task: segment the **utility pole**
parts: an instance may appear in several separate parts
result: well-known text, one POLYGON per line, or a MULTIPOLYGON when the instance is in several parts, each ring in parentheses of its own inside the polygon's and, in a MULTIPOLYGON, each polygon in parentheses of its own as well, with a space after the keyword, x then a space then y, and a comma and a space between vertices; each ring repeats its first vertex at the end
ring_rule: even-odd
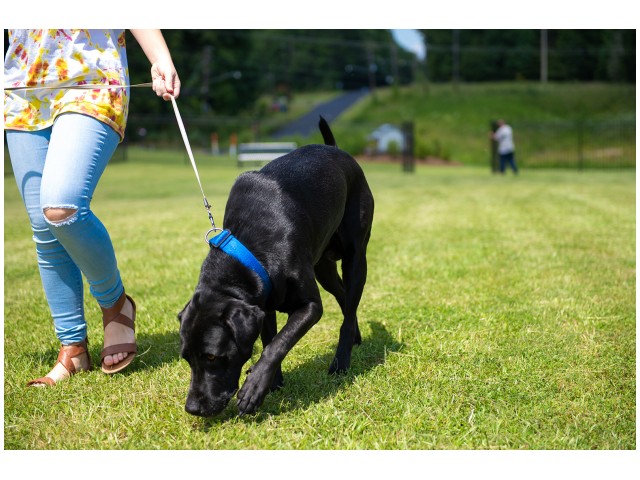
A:
POLYGON ((376 82, 375 78, 377 69, 377 65, 374 62, 375 58, 373 52, 372 45, 369 43, 367 43, 366 50, 368 67, 369 85, 370 90, 373 95, 375 92, 376 86, 376 82))
POLYGON ((547 83, 548 79, 548 43, 547 30, 543 28, 540 32, 540 79, 541 83, 547 83))
POLYGON ((622 30, 617 30, 612 33, 612 44, 610 48, 609 60, 608 60, 607 65, 608 79, 620 82, 624 78, 623 69, 623 63, 624 47, 622 35, 622 30))
POLYGON ((452 80, 455 86, 457 87, 460 77, 460 58, 459 30, 453 30, 452 33, 452 80))
POLYGON ((201 97, 201 109, 203 113, 209 111, 210 107, 208 99, 209 99, 209 87, 211 71, 212 50, 212 46, 208 45, 203 48, 202 55, 202 83, 200 91, 201 97))
POLYGON ((391 44, 391 61, 393 81, 393 86, 395 87, 399 86, 398 60, 397 51, 397 44, 392 39, 391 44))

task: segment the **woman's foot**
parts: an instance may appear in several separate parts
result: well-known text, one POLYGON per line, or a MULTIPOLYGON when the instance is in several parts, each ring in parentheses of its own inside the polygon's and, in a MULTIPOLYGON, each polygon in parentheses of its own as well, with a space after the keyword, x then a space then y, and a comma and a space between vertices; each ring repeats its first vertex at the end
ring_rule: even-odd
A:
POLYGON ((87 347, 87 339, 82 342, 69 345, 62 345, 58 356, 58 360, 56 364, 50 372, 46 376, 30 381, 27 385, 36 387, 53 386, 58 382, 67 378, 81 371, 86 371, 91 369, 91 362, 87 347))
POLYGON ((132 361, 135 356, 136 350, 134 325, 136 309, 133 299, 123 293, 123 295, 114 306, 103 310, 104 338, 104 348, 101 355, 102 359, 102 370, 106 373, 114 373, 123 369, 132 361))

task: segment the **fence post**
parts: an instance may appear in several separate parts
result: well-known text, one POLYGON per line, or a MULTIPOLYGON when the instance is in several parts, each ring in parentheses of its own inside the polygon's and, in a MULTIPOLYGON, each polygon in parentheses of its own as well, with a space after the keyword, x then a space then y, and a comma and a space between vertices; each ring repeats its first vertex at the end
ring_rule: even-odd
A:
POLYGON ((410 173, 414 172, 415 168, 414 145, 414 122, 405 122, 402 124, 403 140, 403 171, 410 173))

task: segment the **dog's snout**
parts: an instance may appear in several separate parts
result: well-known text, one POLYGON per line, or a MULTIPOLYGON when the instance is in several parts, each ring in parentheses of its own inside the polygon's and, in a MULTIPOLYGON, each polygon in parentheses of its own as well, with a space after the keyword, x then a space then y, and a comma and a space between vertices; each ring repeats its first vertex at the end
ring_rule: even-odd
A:
POLYGON ((197 391, 189 390, 185 404, 185 411, 190 414, 202 417, 211 417, 223 411, 226 407, 231 397, 231 394, 223 394, 219 396, 212 396, 209 394, 205 394, 201 391, 197 391))
POLYGON ((187 400, 185 406, 185 411, 190 414, 192 415, 201 416, 206 416, 203 411, 202 411, 200 402, 192 398, 187 398, 187 400))

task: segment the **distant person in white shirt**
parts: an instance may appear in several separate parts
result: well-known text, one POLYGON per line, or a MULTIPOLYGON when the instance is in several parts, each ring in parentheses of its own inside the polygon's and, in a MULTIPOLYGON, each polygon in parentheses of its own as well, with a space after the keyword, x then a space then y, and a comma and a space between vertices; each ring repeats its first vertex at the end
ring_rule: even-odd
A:
POLYGON ((498 129, 492 134, 492 138, 497 142, 497 149, 500 161, 500 172, 504 174, 507 162, 510 166, 516 175, 518 171, 515 161, 515 148, 513 138, 513 132, 511 127, 504 122, 504 120, 498 120, 498 129))

